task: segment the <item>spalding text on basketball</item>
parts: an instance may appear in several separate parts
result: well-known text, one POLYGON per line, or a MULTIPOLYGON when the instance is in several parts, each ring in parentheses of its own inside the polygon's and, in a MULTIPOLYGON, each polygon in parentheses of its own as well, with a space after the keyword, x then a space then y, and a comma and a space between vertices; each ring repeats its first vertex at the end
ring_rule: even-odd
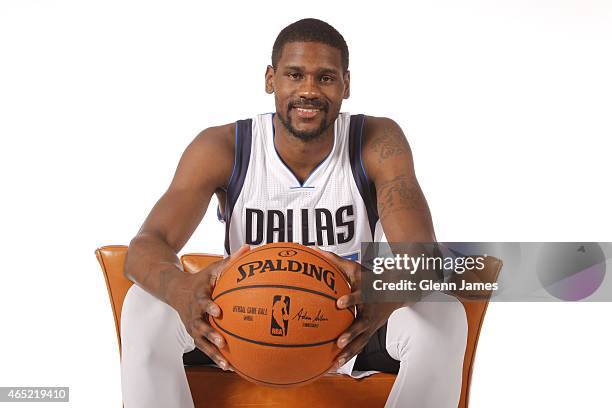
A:
POLYGON ((330 290, 335 290, 335 273, 332 271, 311 263, 282 259, 276 259, 276 260, 254 261, 239 265, 237 269, 240 275, 237 279, 237 284, 246 279, 251 277, 258 273, 282 271, 304 274, 325 284, 330 290))

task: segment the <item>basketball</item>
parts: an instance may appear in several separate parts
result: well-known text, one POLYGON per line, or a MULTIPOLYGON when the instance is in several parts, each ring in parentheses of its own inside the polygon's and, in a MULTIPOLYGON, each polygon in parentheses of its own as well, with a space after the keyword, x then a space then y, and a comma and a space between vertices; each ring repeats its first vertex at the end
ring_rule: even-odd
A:
POLYGON ((283 387, 303 385, 326 373, 331 367, 340 350, 336 343, 337 338, 350 326, 354 319, 354 309, 337 309, 336 299, 351 292, 349 284, 342 272, 316 251, 305 246, 292 243, 272 243, 253 249, 227 266, 218 278, 211 298, 222 310, 219 318, 210 317, 210 324, 225 337, 226 346, 219 350, 243 378, 261 385, 283 387))

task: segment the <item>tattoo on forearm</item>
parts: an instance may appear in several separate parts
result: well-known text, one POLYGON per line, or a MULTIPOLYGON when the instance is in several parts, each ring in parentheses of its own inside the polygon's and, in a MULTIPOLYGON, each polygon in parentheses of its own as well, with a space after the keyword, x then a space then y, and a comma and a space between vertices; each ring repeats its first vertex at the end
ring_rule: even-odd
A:
POLYGON ((164 300, 168 301, 168 289, 169 283, 174 279, 175 271, 170 269, 166 269, 159 272, 159 284, 160 294, 164 300))
POLYGON ((421 190, 415 177, 410 177, 406 175, 399 175, 392 179, 381 183, 377 187, 377 196, 379 216, 381 219, 386 216, 399 210, 405 210, 428 211, 427 205, 421 190))
POLYGON ((372 141, 372 147, 373 151, 377 152, 379 165, 387 159, 393 156, 406 153, 409 149, 405 139, 402 133, 389 127, 385 127, 383 130, 381 135, 372 141))

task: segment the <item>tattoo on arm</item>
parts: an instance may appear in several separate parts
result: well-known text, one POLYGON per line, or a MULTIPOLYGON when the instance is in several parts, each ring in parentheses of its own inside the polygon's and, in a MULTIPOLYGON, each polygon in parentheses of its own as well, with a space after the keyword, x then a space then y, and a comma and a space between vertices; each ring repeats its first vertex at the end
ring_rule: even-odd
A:
POLYGON ((177 264, 168 262, 161 262, 164 264, 168 264, 168 266, 159 272, 159 292, 163 300, 167 302, 169 301, 169 294, 168 292, 170 288, 171 282, 178 278, 182 272, 181 268, 177 264))
POLYGON ((409 149, 405 139, 401 132, 398 131, 389 127, 385 127, 382 132, 382 134, 372 141, 372 150, 377 153, 378 159, 378 164, 382 164, 387 159, 393 156, 407 153, 409 149))
POLYGON ((429 211, 427 205, 421 190, 415 177, 410 177, 406 175, 399 175, 389 180, 381 183, 377 187, 377 196, 379 216, 381 219, 394 212, 401 210, 429 211))
POLYGON ((168 285, 176 272, 171 270, 161 270, 159 276, 159 281, 160 293, 164 300, 167 301, 168 299, 168 285))

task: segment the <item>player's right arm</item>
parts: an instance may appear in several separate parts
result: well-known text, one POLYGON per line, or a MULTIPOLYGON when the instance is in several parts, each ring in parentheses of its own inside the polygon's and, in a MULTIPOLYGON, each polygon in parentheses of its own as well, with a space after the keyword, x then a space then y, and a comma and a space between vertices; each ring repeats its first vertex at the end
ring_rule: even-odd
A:
POLYGON ((187 330, 194 339, 196 345, 222 367, 224 362, 217 349, 212 345, 223 346, 223 337, 212 329, 204 317, 206 313, 218 315, 218 307, 209 299, 214 280, 228 259, 214 264, 195 274, 184 273, 177 255, 196 229, 203 217, 213 194, 227 185, 233 168, 235 124, 204 129, 186 148, 180 160, 171 184, 151 210, 137 234, 131 241, 127 253, 124 275, 145 290, 176 309, 187 330))

